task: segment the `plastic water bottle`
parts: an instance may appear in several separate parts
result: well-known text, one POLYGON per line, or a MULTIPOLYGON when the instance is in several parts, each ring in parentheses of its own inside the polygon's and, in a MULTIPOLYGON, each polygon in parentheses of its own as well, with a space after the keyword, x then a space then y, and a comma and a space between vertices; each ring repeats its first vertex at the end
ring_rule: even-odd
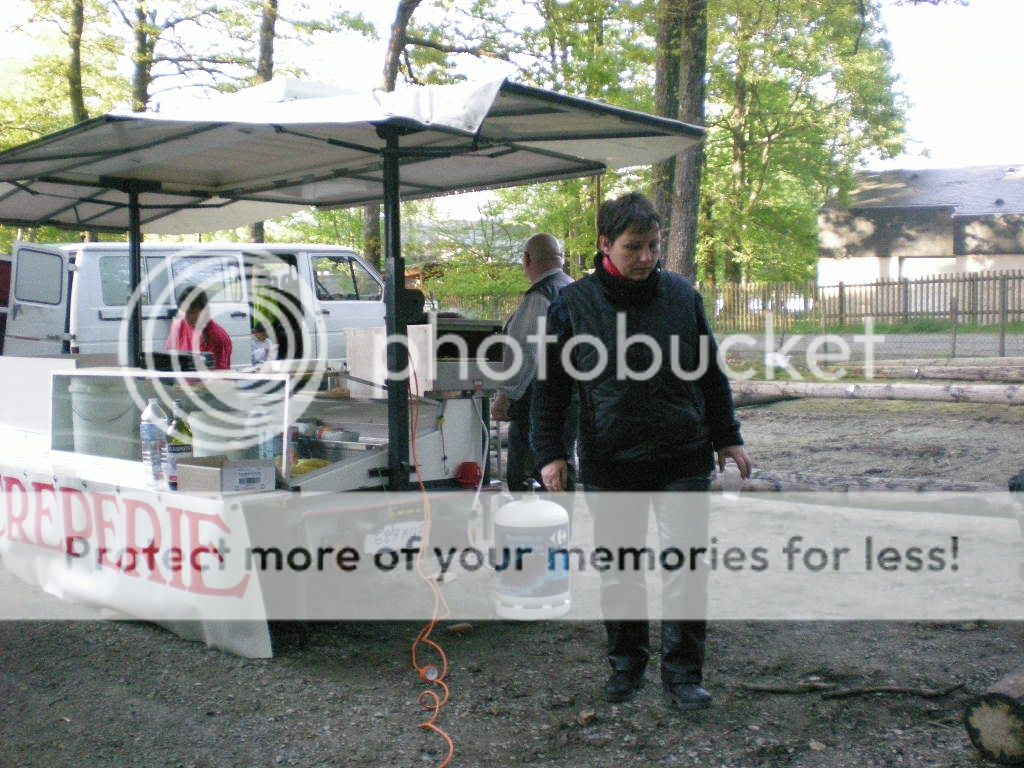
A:
POLYGON ((183 459, 191 458, 193 454, 191 432, 186 415, 179 400, 175 400, 172 404, 172 412, 168 424, 163 462, 163 466, 168 488, 173 491, 178 488, 178 462, 183 459))
POLYGON ((142 462, 145 469, 146 482, 150 487, 161 490, 166 488, 166 479, 164 471, 164 458, 167 448, 167 415, 160 406, 158 398, 149 398, 148 403, 141 416, 140 427, 140 435, 142 462))
POLYGON ((275 425, 270 411, 263 406, 258 405, 250 412, 247 422, 247 430, 250 434, 255 435, 256 444, 254 453, 258 459, 274 461, 281 453, 281 433, 275 429, 275 425))

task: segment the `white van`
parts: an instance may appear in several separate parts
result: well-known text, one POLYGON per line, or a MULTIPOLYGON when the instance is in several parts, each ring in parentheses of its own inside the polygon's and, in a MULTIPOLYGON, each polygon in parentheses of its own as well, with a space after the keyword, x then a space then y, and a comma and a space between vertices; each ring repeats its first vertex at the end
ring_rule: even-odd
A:
POLYGON ((3 347, 8 309, 8 304, 11 282, 11 259, 9 255, 5 254, 0 254, 0 354, 3 354, 3 347))
MULTIPOLYGON (((225 328, 233 340, 232 367, 250 365, 254 307, 268 295, 262 286, 270 287, 274 301, 298 308, 292 320, 301 349, 293 349, 288 356, 345 360, 345 328, 384 326, 384 279, 354 252, 337 246, 264 244, 153 244, 143 244, 142 350, 162 350, 176 312, 175 299, 186 285, 201 285, 208 294, 211 317, 225 328)), ((6 355, 41 356, 118 354, 122 364, 125 350, 118 348, 129 297, 129 264, 127 243, 83 243, 56 245, 16 243, 12 253, 13 266, 3 351, 6 355)))

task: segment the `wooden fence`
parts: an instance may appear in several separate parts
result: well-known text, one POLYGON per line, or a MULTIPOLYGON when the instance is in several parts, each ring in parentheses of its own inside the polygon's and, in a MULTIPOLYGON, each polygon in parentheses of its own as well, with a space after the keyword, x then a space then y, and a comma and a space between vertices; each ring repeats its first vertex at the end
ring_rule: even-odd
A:
POLYGON ((704 296, 706 311, 716 330, 739 331, 763 331, 767 314, 771 312, 776 329, 786 329, 796 324, 829 327, 859 325, 869 316, 879 325, 903 324, 922 319, 935 319, 957 324, 1000 326, 1024 320, 1024 270, 950 275, 938 275, 916 279, 882 280, 871 283, 821 286, 812 281, 768 284, 719 284, 712 286, 699 286, 704 296))
MULTIPOLYGON (((776 329, 785 330, 794 326, 835 327, 859 325, 869 316, 879 325, 899 325, 922 319, 946 320, 952 325, 976 325, 999 326, 1024 321, 1024 270, 950 275, 937 275, 917 279, 881 280, 873 283, 820 286, 813 281, 765 284, 735 283, 698 286, 704 297, 706 312, 717 332, 755 332, 764 330, 766 318, 770 312, 776 329)), ((505 296, 431 296, 435 309, 481 319, 506 320, 522 300, 520 295, 505 296)))

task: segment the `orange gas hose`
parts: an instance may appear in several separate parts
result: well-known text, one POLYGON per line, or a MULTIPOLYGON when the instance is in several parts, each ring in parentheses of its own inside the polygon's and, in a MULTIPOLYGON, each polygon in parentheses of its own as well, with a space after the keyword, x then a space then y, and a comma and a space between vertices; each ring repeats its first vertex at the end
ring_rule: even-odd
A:
MULTIPOLYGON (((422 691, 417 699, 421 707, 431 713, 428 719, 420 724, 421 729, 433 732, 446 742, 448 749, 447 754, 437 768, 447 768, 453 759, 455 751, 454 740, 437 723, 442 709, 448 702, 450 695, 449 688, 445 681, 448 673, 448 659, 441 645, 431 636, 439 621, 451 614, 450 610, 436 579, 431 577, 424 569, 424 562, 429 543, 431 520, 430 502, 423 478, 418 458, 416 441, 421 404, 420 398, 409 393, 412 418, 410 442, 413 465, 423 500, 424 529, 416 560, 416 569, 419 576, 430 588, 434 598, 434 605, 431 619, 419 632, 411 647, 412 665, 424 683, 440 689, 442 693, 430 689, 422 691), (418 653, 422 645, 430 649, 438 656, 439 664, 424 664, 420 662, 418 653)), ((410 359, 409 364, 416 392, 419 390, 418 380, 410 359)))

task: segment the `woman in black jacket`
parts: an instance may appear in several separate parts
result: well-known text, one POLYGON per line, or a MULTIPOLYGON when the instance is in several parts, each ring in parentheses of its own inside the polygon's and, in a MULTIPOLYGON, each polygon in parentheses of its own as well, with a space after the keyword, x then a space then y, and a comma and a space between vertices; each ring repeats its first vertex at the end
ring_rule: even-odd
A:
MULTIPOLYGON (((699 550, 707 540, 707 495, 716 451, 720 469, 731 457, 745 479, 752 469, 735 417, 728 379, 717 364, 717 348, 706 319, 701 298, 689 281, 660 267, 660 220, 651 202, 635 192, 603 204, 598 215, 598 249, 594 273, 565 288, 549 309, 546 331, 555 341, 546 347, 544 373, 535 383, 531 413, 531 441, 546 489, 555 492, 565 489, 568 468, 559 426, 574 387, 579 391, 581 407, 579 437, 580 473, 595 526, 595 546, 626 553, 644 545, 650 506, 653 502, 664 553, 670 545, 691 557, 686 566, 670 572, 664 568, 661 681, 668 697, 681 708, 706 707, 711 697, 702 685, 706 572, 699 550)), ((616 566, 601 572, 601 600, 608 636, 608 658, 613 670, 604 690, 607 701, 626 701, 642 686, 649 653, 645 577, 641 563, 616 560, 616 566)))

